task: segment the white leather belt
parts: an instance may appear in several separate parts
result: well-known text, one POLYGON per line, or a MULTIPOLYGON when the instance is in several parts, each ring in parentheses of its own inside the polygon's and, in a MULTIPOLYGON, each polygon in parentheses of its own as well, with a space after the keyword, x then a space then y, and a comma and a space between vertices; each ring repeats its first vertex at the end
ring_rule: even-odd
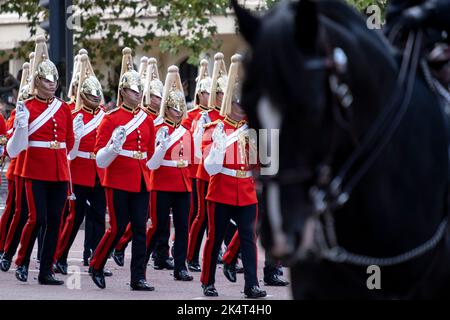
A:
POLYGON ((140 160, 147 159, 147 152, 135 151, 125 150, 121 150, 119 154, 119 155, 131 158, 140 160))
POLYGON ((66 144, 65 142, 53 141, 29 141, 29 147, 47 148, 50 149, 64 149, 66 148, 66 144))
POLYGON ((252 177, 252 171, 238 170, 231 169, 223 167, 221 171, 221 173, 226 175, 238 178, 247 178, 252 177))
POLYGON ((77 153, 77 157, 80 157, 81 158, 95 160, 96 158, 96 157, 95 153, 91 152, 87 152, 79 151, 77 153))
POLYGON ((184 160, 162 160, 161 165, 163 166, 172 167, 183 168, 188 167, 188 161, 184 160))

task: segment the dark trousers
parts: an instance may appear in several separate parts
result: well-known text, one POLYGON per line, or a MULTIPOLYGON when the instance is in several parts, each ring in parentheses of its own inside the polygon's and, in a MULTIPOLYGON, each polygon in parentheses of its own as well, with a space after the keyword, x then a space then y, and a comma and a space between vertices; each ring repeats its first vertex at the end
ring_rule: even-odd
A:
POLYGON ((257 272, 257 258, 256 235, 257 211, 257 205, 241 206, 234 206, 208 201, 208 236, 205 245, 201 278, 201 283, 207 285, 215 283, 215 275, 217 264, 217 260, 220 248, 229 224, 230 219, 233 219, 237 224, 240 242, 241 244, 242 260, 244 268, 245 288, 258 285, 257 272))
POLYGON ((15 179, 15 210, 7 236, 4 249, 4 257, 2 258, 12 261, 12 259, 16 253, 24 227, 28 219, 28 206, 26 196, 24 179, 16 176, 15 179))
POLYGON ((170 247, 169 243, 170 235, 170 229, 171 225, 170 222, 170 218, 166 226, 160 235, 160 236, 156 241, 155 249, 153 251, 152 257, 153 256, 155 260, 165 260, 169 258, 170 254, 169 255, 170 247))
MULTIPOLYGON (((74 185, 73 188, 76 198, 75 202, 71 200, 69 214, 66 219, 59 240, 54 260, 64 263, 67 263, 69 251, 74 241, 85 216, 89 215, 93 215, 92 219, 94 224, 93 228, 97 233, 96 237, 100 239, 105 230, 105 223, 106 201, 104 188, 100 184, 98 178, 94 187, 89 187, 78 185, 74 185), (91 208, 88 208, 87 201, 89 202, 91 208)), ((90 232, 94 230, 86 230, 86 232, 90 232)))
MULTIPOLYGON (((87 208, 85 220, 85 233, 84 246, 83 259, 88 260, 97 247, 99 243, 105 232, 105 216, 106 210, 103 210, 102 216, 98 206, 94 207, 88 204, 87 208)), ((105 197, 104 190, 103 192, 103 197, 105 197)), ((106 197, 105 202, 106 204, 106 197)))
POLYGON ((110 254, 122 236, 128 223, 131 223, 132 235, 132 245, 131 274, 131 281, 136 282, 145 278, 146 237, 146 223, 148 214, 149 194, 146 190, 144 181, 141 181, 141 192, 129 192, 110 188, 106 188, 106 198, 110 219, 110 227, 105 233, 94 253, 89 265, 95 270, 102 270, 104 267, 110 254))
POLYGON ((31 253, 39 231, 42 227, 43 235, 42 246, 40 260, 40 275, 44 276, 52 273, 53 258, 55 251, 61 222, 61 218, 67 199, 68 182, 55 182, 27 179, 26 178, 25 183, 26 194, 29 211, 29 217, 22 233, 18 255, 16 262, 17 265, 29 265, 31 253))
POLYGON ((152 225, 148 231, 147 236, 148 249, 147 252, 147 262, 149 261, 150 255, 155 249, 157 241, 161 236, 168 224, 170 211, 172 209, 173 218, 176 236, 174 246, 174 259, 175 271, 186 269, 186 259, 188 236, 188 220, 190 201, 190 192, 175 192, 153 191, 151 193, 151 219, 152 225))
POLYGON ((15 208, 15 180, 7 180, 8 186, 6 202, 4 210, 2 215, 0 219, 0 253, 5 252, 5 246, 7 235, 11 225, 13 219, 15 208))
POLYGON ((196 179, 197 191, 197 211, 196 215, 189 232, 189 238, 187 258, 188 261, 198 262, 199 258, 199 254, 201 245, 207 226, 208 221, 207 217, 206 208, 207 205, 206 196, 208 188, 208 182, 204 181, 200 179, 196 179))

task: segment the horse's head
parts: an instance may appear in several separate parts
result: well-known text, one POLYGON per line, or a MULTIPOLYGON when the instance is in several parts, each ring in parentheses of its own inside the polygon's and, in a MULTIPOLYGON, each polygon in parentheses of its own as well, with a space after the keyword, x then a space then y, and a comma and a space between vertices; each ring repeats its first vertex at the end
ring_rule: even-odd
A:
MULTIPOLYGON (((311 188, 323 174, 320 164, 325 161, 337 139, 341 151, 352 147, 351 139, 347 138, 340 141, 334 130, 335 115, 332 106, 337 97, 330 84, 331 77, 339 72, 354 94, 348 98, 367 106, 366 112, 370 114, 369 107, 380 102, 372 93, 381 88, 373 83, 388 85, 381 80, 385 75, 378 73, 371 79, 367 79, 367 70, 356 70, 380 61, 370 61, 361 55, 361 49, 372 57, 380 55, 384 49, 379 38, 366 36, 363 19, 353 10, 340 3, 338 8, 346 11, 339 18, 331 17, 333 8, 325 15, 322 10, 330 4, 319 6, 316 1, 302 0, 297 2, 283 1, 273 8, 263 17, 257 17, 232 0, 241 33, 250 46, 245 65, 246 78, 243 87, 243 105, 246 109, 251 125, 257 129, 279 129, 278 158, 278 172, 272 177, 262 177, 265 182, 265 199, 266 203, 262 229, 262 243, 277 258, 288 258, 293 256, 307 233, 308 218, 314 213, 310 192, 311 188), (346 20, 346 15, 356 22, 357 27, 346 20)), ((357 132, 367 123, 363 120, 356 125, 357 132)), ((392 61, 383 57, 383 63, 394 65, 392 61)), ((273 167, 277 159, 271 159, 273 167)))

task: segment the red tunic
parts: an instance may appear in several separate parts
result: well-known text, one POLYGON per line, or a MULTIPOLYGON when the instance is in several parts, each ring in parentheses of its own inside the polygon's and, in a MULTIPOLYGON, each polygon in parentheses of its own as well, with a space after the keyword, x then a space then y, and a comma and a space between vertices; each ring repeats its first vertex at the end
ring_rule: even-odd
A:
MULTIPOLYGON (((66 149, 55 149, 36 147, 28 147, 23 156, 23 166, 21 176, 28 179, 51 181, 69 181, 69 172, 67 156, 68 150, 72 149, 74 142, 72 119, 70 108, 65 102, 61 101, 62 103, 59 109, 51 118, 29 137, 29 141, 57 141, 66 143, 66 149)), ((29 124, 33 121, 43 112, 48 108, 49 102, 37 98, 32 98, 24 102, 30 113, 29 124)))
MULTIPOLYGON (((144 179, 147 191, 150 191, 150 186, 149 171, 146 165, 147 160, 151 157, 154 151, 155 132, 152 119, 147 115, 144 121, 140 124, 138 128, 128 135, 122 148, 123 150, 147 152, 147 158, 139 159, 132 158, 120 155, 106 168, 104 177, 102 181, 102 186, 130 192, 141 192, 141 180, 144 179)), ((105 147, 110 139, 115 128, 119 126, 124 126, 134 118, 142 109, 138 108, 132 112, 128 107, 123 105, 107 113, 99 126, 95 148, 96 154, 101 148, 105 147)))
MULTIPOLYGON (((15 116, 15 111, 17 110, 13 109, 10 116, 6 123, 7 135, 8 140, 12 135, 15 116)), ((8 180, 14 180, 14 173, 16 161, 17 158, 12 158, 8 166, 5 176, 8 180)), ((5 151, 6 153, 6 149, 5 147, 5 151)))
MULTIPOLYGON (((95 185, 97 174, 101 181, 104 177, 104 169, 98 168, 96 164, 95 158, 89 159, 80 157, 76 157, 74 160, 70 161, 70 166, 73 184, 90 187, 94 187, 95 185)), ((78 151, 94 154, 95 145, 98 127, 96 128, 81 139, 78 151)), ((74 119, 78 114, 82 114, 84 124, 89 123, 93 118, 99 114, 101 108, 97 108, 94 113, 88 109, 83 108, 71 114, 74 119)))
MULTIPOLYGON (((161 165, 157 170, 151 170, 151 190, 159 191, 182 192, 191 192, 192 190, 191 180, 189 176, 189 166, 180 168, 161 165)), ((193 143, 190 132, 186 128, 186 130, 182 137, 167 150, 164 157, 164 160, 185 160, 188 164, 192 163, 193 143)), ((171 135, 176 129, 172 123, 167 120, 155 127, 155 133, 162 127, 166 125, 169 129, 168 134, 171 135)))
MULTIPOLYGON (((205 159, 207 155, 207 153, 202 153, 203 158, 198 167, 196 174, 196 178, 208 182, 209 180, 209 175, 204 168, 203 163, 203 159, 205 159)), ((215 122, 218 120, 223 120, 223 118, 220 114, 220 108, 216 107, 210 111, 209 110, 208 115, 211 121, 211 123, 215 122)), ((211 130, 207 135, 206 130, 205 131, 202 141, 202 150, 211 142, 211 138, 212 132, 211 130)), ((206 151, 207 152, 207 148, 206 151)))
MULTIPOLYGON (((210 177, 208 191, 206 198, 207 200, 234 206, 246 206, 258 203, 256 192, 254 177, 239 178, 219 173, 210 177)), ((223 167, 226 168, 235 170, 250 171, 256 165, 248 164, 248 157, 249 147, 247 143, 244 151, 240 146, 239 148, 239 140, 228 147, 226 151, 223 167)), ((227 135, 229 135, 245 124, 245 120, 238 123, 232 123, 226 118, 224 121, 224 129, 227 135)), ((209 131, 211 132, 216 125, 211 126, 209 131)))
MULTIPOLYGON (((197 105, 196 107, 188 111, 187 116, 187 118, 183 120, 182 125, 186 128, 190 130, 192 136, 197 126, 197 122, 200 118, 201 114, 199 114, 203 111, 209 111, 209 109, 201 105, 197 105)), ((196 158, 193 160, 195 160, 190 167, 190 177, 195 179, 198 169, 199 164, 201 161, 201 159, 196 158)))

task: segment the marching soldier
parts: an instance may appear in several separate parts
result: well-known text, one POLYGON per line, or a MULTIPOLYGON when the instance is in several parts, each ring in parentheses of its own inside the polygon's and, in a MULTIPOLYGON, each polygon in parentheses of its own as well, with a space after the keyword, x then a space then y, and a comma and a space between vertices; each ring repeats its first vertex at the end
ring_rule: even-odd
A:
POLYGON ((193 148, 190 132, 180 124, 186 116, 186 104, 183 89, 177 67, 172 65, 168 70, 160 112, 160 117, 164 118, 164 122, 155 127, 157 144, 154 155, 147 164, 151 172, 151 226, 147 234, 147 262, 155 246, 157 240, 168 224, 170 211, 172 211, 176 235, 174 246, 174 280, 189 281, 194 279, 189 274, 186 267, 186 256, 188 236, 188 218, 190 202, 191 182, 189 175, 189 164, 193 162, 191 157, 193 148))
POLYGON ((54 97, 58 81, 58 72, 55 65, 49 60, 44 36, 38 36, 36 41, 35 60, 32 68, 31 92, 35 92, 35 98, 25 101, 24 105, 19 104, 15 116, 15 130, 7 145, 8 154, 13 157, 21 156, 23 163, 21 175, 25 180, 25 186, 29 211, 29 217, 22 233, 17 260, 16 278, 20 281, 27 281, 30 258, 37 235, 40 228, 45 228, 43 241, 38 280, 40 284, 49 285, 61 285, 65 283, 55 278, 51 269, 57 241, 61 217, 67 198, 70 175, 67 160, 67 151, 72 149, 74 141, 72 122, 70 108, 66 103, 54 97))
MULTIPOLYGON (((4 248, 4 253, 0 263, 0 269, 5 272, 6 272, 10 269, 11 263, 19 245, 23 229, 28 219, 28 207, 25 189, 24 179, 21 175, 23 159, 23 156, 20 155, 16 157, 9 156, 11 160, 6 175, 8 180, 14 181, 15 191, 14 203, 15 207, 14 212, 7 235, 4 248)), ((29 55, 30 61, 28 71, 24 68, 24 72, 28 72, 25 85, 20 90, 18 100, 20 104, 32 97, 31 90, 31 75, 30 70, 33 70, 35 54, 34 52, 29 55)), ((8 136, 10 138, 14 129, 16 108, 14 109, 11 114, 7 124, 8 136)))
POLYGON ((211 176, 206 198, 208 202, 208 235, 205 246, 201 282, 205 296, 217 296, 218 293, 214 285, 217 260, 221 244, 224 238, 227 227, 231 218, 235 221, 238 227, 244 268, 245 287, 244 292, 246 297, 251 298, 266 297, 266 292, 258 287, 257 271, 256 225, 257 221, 257 201, 255 185, 251 170, 253 166, 250 160, 252 155, 247 122, 245 113, 240 104, 239 79, 238 75, 241 62, 241 55, 234 55, 232 59, 226 92, 220 113, 225 117, 223 121, 218 121, 212 124, 208 129, 212 134, 212 144, 209 152, 204 162, 205 169, 211 176))
POLYGON ((103 270, 110 254, 122 236, 128 223, 131 223, 132 239, 131 278, 130 286, 132 290, 151 291, 155 289, 147 283, 145 273, 146 241, 146 224, 148 213, 150 184, 149 173, 146 164, 147 158, 153 155, 155 139, 153 121, 144 110, 140 108, 143 92, 143 85, 139 74, 133 68, 131 49, 125 47, 123 51, 122 66, 118 95, 118 107, 105 115, 99 127, 95 148, 97 165, 101 168, 105 168, 105 174, 102 184, 106 191, 106 198, 110 220, 110 227, 106 232, 95 251, 90 263, 91 274, 93 282, 100 288, 106 288, 103 270))
MULTIPOLYGON (((212 80, 208 72, 208 61, 203 59, 200 64, 199 76, 197 78, 197 84, 195 92, 195 107, 187 112, 187 118, 183 121, 183 125, 187 128, 190 128, 191 134, 197 136, 201 134, 201 130, 196 126, 201 116, 201 112, 206 113, 209 111, 208 102, 211 91, 212 80)), ((188 242, 188 252, 187 257, 189 271, 198 272, 201 270, 199 262, 199 254, 201 243, 206 226, 206 223, 201 224, 198 222, 197 224, 200 229, 195 232, 193 237, 194 239, 188 242), (200 241, 196 241, 198 236, 200 241)), ((197 215, 199 199, 198 200, 196 174, 198 169, 198 165, 201 161, 201 148, 198 148, 199 150, 194 151, 194 162, 190 168, 190 176, 192 180, 192 184, 191 203, 189 217, 189 232, 197 215)), ((199 136, 199 140, 201 140, 202 136, 199 136)), ((201 146, 201 142, 196 144, 201 146)))
MULTIPOLYGON (((159 117, 161 101, 163 94, 163 84, 160 80, 157 65, 157 60, 154 58, 149 58, 148 63, 143 100, 144 109, 152 120, 155 126, 161 124, 164 118, 159 117)), ((170 235, 170 221, 166 228, 157 242, 155 249, 156 258, 154 263, 155 269, 165 269, 174 270, 173 262, 169 257, 168 253, 169 249, 168 243, 170 235)), ((124 253, 126 248, 132 237, 131 225, 129 224, 124 234, 116 246, 112 257, 119 266, 124 266, 124 253)))
POLYGON ((102 97, 102 89, 86 54, 82 54, 79 58, 79 82, 76 95, 76 105, 72 113, 75 142, 73 148, 69 153, 70 167, 74 193, 77 199, 70 204, 69 214, 62 229, 54 259, 56 271, 67 275, 67 262, 68 254, 85 215, 91 215, 95 232, 91 236, 95 241, 95 248, 105 231, 105 222, 106 202, 104 190, 100 183, 105 171, 96 166, 94 150, 98 127, 105 114, 100 105, 102 97), (91 208, 88 208, 87 201, 89 202, 91 208))
MULTIPOLYGON (((8 182, 8 186, 6 202, 4 210, 0 220, 0 259, 1 259, 5 250, 5 246, 7 235, 13 219, 15 208, 15 184, 13 172, 15 159, 13 159, 9 165, 5 176, 8 182)), ((18 97, 18 101, 24 101, 23 91, 28 89, 27 82, 30 66, 26 61, 23 65, 18 97)), ((12 132, 12 128, 13 122, 9 119, 7 124, 2 116, 0 116, 0 146, 3 148, 7 141, 6 135, 8 131, 12 132)), ((8 155, 5 151, 4 156, 8 155)))
MULTIPOLYGON (((213 76, 211 80, 206 77, 200 81, 198 89, 203 91, 196 97, 202 99, 201 103, 205 103, 207 96, 207 113, 204 113, 202 109, 206 109, 205 106, 199 106, 199 110, 194 120, 195 127, 193 135, 195 140, 203 140, 204 129, 203 127, 206 123, 213 122, 222 118, 220 114, 220 108, 225 90, 227 78, 227 73, 223 53, 217 53, 214 58, 215 60, 213 71, 213 76), (204 94, 208 92, 209 87, 209 94, 204 94)), ((195 218, 190 229, 189 236, 188 255, 187 255, 189 270, 200 273, 201 269, 198 259, 200 247, 207 224, 206 203, 206 196, 208 187, 209 177, 203 166, 202 162, 197 166, 196 181, 197 200, 198 206, 195 218)), ((198 156, 202 159, 201 150, 198 156)))

